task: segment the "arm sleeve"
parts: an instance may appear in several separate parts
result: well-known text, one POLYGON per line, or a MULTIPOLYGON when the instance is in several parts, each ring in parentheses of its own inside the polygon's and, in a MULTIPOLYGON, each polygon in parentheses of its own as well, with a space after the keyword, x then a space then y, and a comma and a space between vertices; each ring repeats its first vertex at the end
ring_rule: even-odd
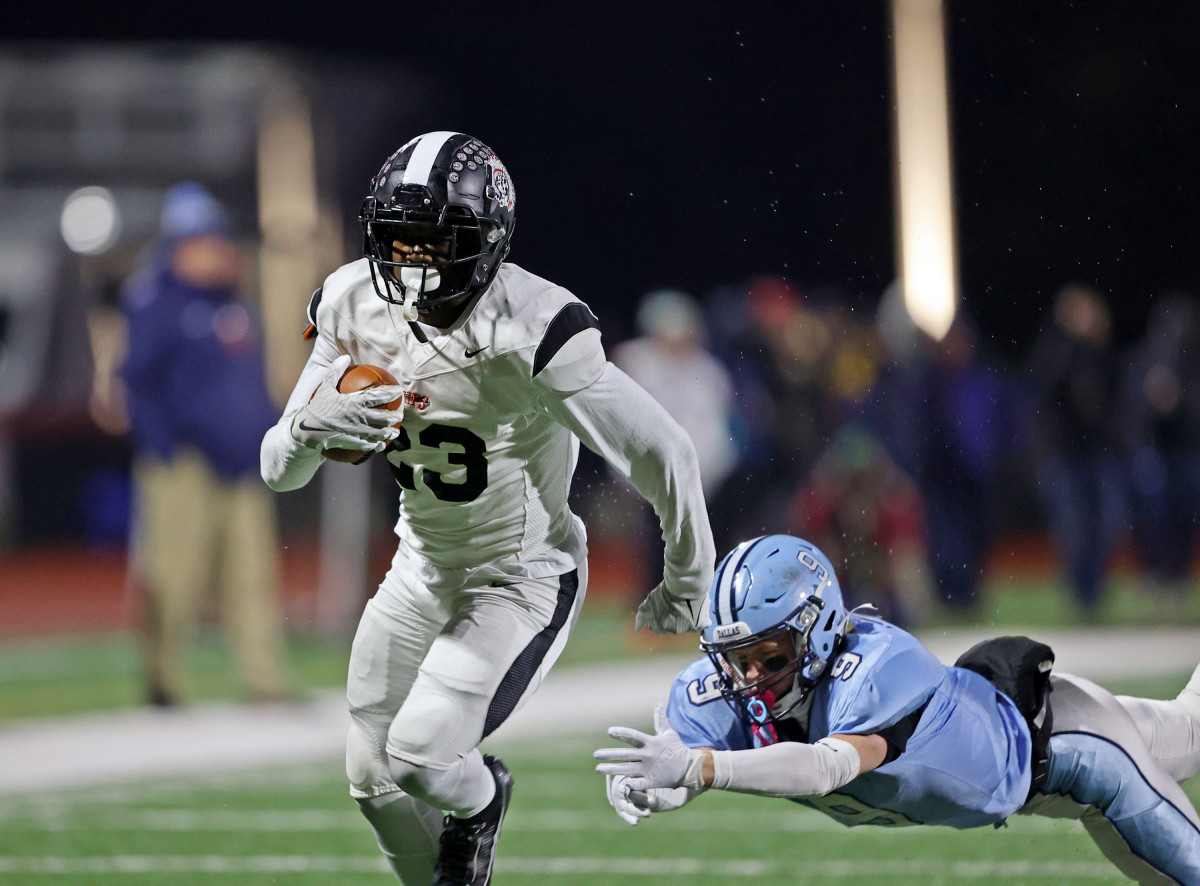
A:
POLYGON ((627 479, 654 508, 660 522, 665 543, 664 581, 675 598, 699 601, 705 597, 712 579, 715 557, 715 547, 701 487, 699 469, 694 448, 686 433, 661 405, 613 364, 605 362, 598 377, 589 385, 567 396, 550 389, 542 397, 543 408, 557 421, 577 435, 583 443, 606 460, 618 474, 627 479))
POLYGON ((748 750, 712 752, 714 771, 712 788, 775 797, 796 797, 824 795, 847 784, 860 774, 861 763, 859 753, 851 743, 835 738, 824 738, 814 744, 786 742, 748 750))
POLYGON ((322 380, 329 366, 339 355, 337 349, 323 337, 317 337, 311 354, 290 396, 280 420, 266 432, 260 448, 260 468, 262 477, 269 487, 277 491, 290 491, 304 486, 310 481, 323 461, 321 452, 298 443, 292 435, 291 426, 294 416, 312 396, 322 380))

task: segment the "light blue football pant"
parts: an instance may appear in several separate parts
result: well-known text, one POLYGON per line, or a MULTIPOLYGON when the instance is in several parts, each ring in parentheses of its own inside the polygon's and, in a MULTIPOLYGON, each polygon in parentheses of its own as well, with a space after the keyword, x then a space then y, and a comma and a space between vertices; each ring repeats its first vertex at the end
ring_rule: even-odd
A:
POLYGON ((1161 701, 1113 695, 1092 682, 1068 674, 1053 674, 1051 701, 1054 723, 1050 744, 1048 777, 1042 789, 1018 813, 1080 820, 1103 854, 1128 877, 1142 884, 1200 884, 1200 817, 1178 784, 1200 771, 1200 721, 1178 700, 1161 701))

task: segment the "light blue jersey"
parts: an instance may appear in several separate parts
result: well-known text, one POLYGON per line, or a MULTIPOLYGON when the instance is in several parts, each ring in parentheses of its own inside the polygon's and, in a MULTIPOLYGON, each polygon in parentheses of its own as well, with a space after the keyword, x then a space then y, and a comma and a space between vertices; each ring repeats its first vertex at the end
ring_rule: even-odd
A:
MULTIPOLYGON (((814 742, 833 734, 883 734, 905 748, 898 757, 824 797, 808 797, 797 801, 826 813, 847 825, 946 825, 958 828, 978 827, 1005 819, 1025 803, 1031 783, 1031 744, 1028 726, 1012 701, 975 672, 945 666, 906 631, 873 617, 856 617, 845 646, 813 693, 808 720, 807 741, 814 742), (909 737, 901 726, 916 723, 909 737)), ((714 665, 705 657, 692 663, 678 675, 671 691, 668 713, 671 723, 688 746, 741 751, 761 744, 721 695, 714 665)))

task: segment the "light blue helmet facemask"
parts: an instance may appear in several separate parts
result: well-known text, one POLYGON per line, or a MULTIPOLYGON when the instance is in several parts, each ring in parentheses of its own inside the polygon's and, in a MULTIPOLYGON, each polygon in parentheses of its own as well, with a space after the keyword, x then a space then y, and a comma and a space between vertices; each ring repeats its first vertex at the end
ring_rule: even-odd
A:
POLYGON ((771 535, 744 542, 727 555, 718 568, 709 595, 711 623, 705 630, 701 647, 714 662, 721 676, 722 694, 744 720, 758 728, 794 711, 804 703, 842 646, 848 625, 847 612, 831 562, 817 547, 802 539, 785 535, 771 535), (743 664, 744 652, 766 641, 782 639, 777 652, 762 663, 766 675, 749 681, 743 664), (767 687, 789 687, 781 693, 767 687))

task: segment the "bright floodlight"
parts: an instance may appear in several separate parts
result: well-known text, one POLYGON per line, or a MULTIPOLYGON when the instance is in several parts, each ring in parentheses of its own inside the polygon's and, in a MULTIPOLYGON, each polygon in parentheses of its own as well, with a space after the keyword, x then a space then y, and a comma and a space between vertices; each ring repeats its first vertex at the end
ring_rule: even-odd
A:
POLYGON ((956 311, 957 268, 950 155, 942 0, 892 0, 895 104, 895 128, 900 275, 905 305, 917 326, 936 339, 941 339, 950 327, 956 311))
POLYGON ((60 223, 60 229, 67 246, 74 252, 87 255, 98 255, 108 250, 116 243, 120 230, 120 218, 114 198, 108 189, 96 185, 79 189, 70 194, 64 203, 60 223))

